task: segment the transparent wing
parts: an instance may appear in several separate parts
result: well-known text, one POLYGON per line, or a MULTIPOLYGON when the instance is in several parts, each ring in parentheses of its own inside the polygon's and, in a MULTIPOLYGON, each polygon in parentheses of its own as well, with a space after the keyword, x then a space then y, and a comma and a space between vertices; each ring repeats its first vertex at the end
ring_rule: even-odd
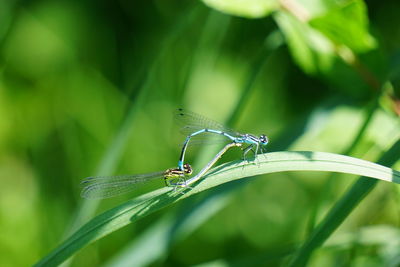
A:
POLYGON ((81 194, 82 198, 108 198, 133 191, 134 190, 144 183, 151 180, 164 177, 165 172, 155 172, 155 173, 132 175, 110 176, 97 176, 85 178, 81 183, 83 187, 81 194))
MULTIPOLYGON (((207 118, 203 116, 190 111, 180 108, 175 111, 174 117, 178 125, 182 127, 181 132, 185 135, 189 135, 192 133, 205 128, 222 131, 236 137, 241 135, 237 132, 213 120, 207 118)), ((217 136, 219 135, 213 134, 208 134, 205 136, 217 136)))

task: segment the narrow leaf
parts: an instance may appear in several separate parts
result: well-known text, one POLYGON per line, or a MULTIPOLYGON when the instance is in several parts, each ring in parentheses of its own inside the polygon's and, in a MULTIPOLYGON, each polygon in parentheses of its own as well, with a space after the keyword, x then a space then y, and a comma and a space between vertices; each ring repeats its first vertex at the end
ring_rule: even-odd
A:
MULTIPOLYGON (((360 177, 354 184, 329 212, 310 237, 299 250, 292 260, 291 264, 289 266, 293 267, 296 266, 305 266, 314 250, 322 245, 325 241, 347 217, 377 184, 377 180, 367 179, 360 177)), ((392 148, 385 153, 378 162, 381 164, 392 165, 398 161, 400 152, 400 139, 392 147, 392 148)), ((392 170, 393 174, 392 177, 392 181, 398 183, 399 172, 392 170)), ((367 177, 372 177, 367 175, 363 175, 367 177)))
POLYGON ((274 152, 266 154, 258 155, 254 161, 237 161, 224 164, 213 169, 196 185, 192 185, 193 189, 186 189, 185 195, 178 192, 173 192, 171 188, 163 188, 149 193, 143 196, 125 203, 101 214, 91 220, 62 244, 47 256, 38 262, 36 266, 54 266, 60 264, 74 253, 83 247, 127 225, 182 199, 224 183, 242 178, 263 174, 288 171, 327 171, 347 173, 369 177, 391 182, 400 183, 400 172, 391 169, 381 165, 347 156, 329 153, 319 152, 302 151, 298 152, 274 152))

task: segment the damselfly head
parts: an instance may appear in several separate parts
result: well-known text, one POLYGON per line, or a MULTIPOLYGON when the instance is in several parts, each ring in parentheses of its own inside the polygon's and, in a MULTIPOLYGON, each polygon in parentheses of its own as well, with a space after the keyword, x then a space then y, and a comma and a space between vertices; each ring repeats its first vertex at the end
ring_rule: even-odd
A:
POLYGON ((191 166, 191 165, 186 163, 183 167, 184 167, 184 171, 183 169, 185 175, 191 175, 193 171, 192 167, 191 166))
POLYGON ((267 145, 269 141, 268 137, 266 135, 262 134, 263 135, 260 135, 259 139, 261 144, 263 145, 267 145))
POLYGON ((184 111, 182 108, 177 108, 179 109, 176 109, 175 113, 177 117, 181 117, 185 116, 184 111))

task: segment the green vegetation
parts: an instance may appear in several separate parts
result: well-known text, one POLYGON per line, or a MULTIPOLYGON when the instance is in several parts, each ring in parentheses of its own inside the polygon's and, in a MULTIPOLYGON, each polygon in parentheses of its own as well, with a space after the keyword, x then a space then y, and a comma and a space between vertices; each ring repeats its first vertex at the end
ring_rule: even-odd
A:
MULTIPOLYGON (((399 19, 400 2, 367 3, 357 0, 341 1, 215 0, 193 1, 121 1, 83 2, 38 0, 34 1, 3 1, 0 5, 0 161, 0 226, 3 230, 0 239, 0 266, 53 266, 62 262, 72 266, 171 266, 209 264, 255 266, 395 266, 400 265, 399 196, 400 115, 399 19), (159 171, 176 166, 184 137, 173 122, 172 113, 177 107, 184 107, 231 126, 243 132, 266 133, 270 139, 267 156, 261 155, 253 162, 240 161, 241 153, 237 148, 230 149, 215 168, 183 195, 155 182, 127 195, 101 201, 80 199, 80 180, 93 175, 132 174, 159 171)), ((187 161, 193 165, 196 173, 217 153, 218 147, 204 145, 188 151, 187 161)))

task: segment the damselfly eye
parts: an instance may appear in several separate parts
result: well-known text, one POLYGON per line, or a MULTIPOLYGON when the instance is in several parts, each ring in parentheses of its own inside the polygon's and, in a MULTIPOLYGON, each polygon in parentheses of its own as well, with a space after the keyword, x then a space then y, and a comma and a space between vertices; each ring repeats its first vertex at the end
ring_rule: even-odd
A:
POLYGON ((262 144, 264 145, 268 144, 269 141, 267 136, 263 134, 264 135, 260 135, 260 138, 259 138, 262 144))
POLYGON ((184 174, 189 175, 191 175, 193 171, 193 170, 190 164, 184 164, 184 174))

